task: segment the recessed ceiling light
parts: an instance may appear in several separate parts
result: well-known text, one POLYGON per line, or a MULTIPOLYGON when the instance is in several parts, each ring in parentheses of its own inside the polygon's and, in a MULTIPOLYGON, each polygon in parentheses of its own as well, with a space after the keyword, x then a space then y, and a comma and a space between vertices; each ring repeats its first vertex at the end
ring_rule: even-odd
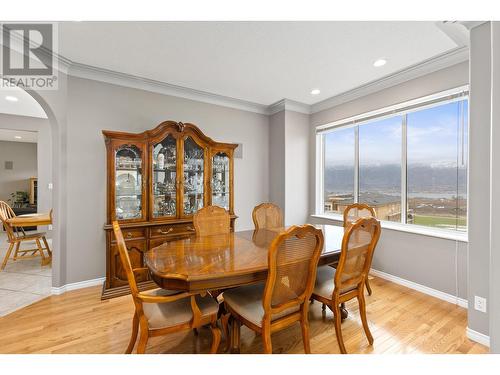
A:
POLYGON ((18 98, 14 96, 6 96, 5 98, 7 101, 16 102, 18 101, 18 98))
POLYGON ((14 136, 15 139, 22 139, 22 137, 20 136, 14 136))
POLYGON ((374 67, 379 67, 384 66, 387 62, 387 60, 382 58, 381 59, 377 59, 373 64, 374 67))
POLYGON ((313 89, 311 92, 312 95, 316 95, 320 94, 320 90, 318 89, 313 89))

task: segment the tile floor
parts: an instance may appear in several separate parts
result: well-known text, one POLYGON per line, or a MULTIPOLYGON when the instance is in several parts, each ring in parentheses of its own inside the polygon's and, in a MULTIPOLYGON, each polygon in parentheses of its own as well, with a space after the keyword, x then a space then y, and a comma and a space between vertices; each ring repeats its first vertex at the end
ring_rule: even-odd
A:
MULTIPOLYGON (((50 295, 51 289, 52 270, 50 265, 41 267, 41 262, 39 257, 30 259, 13 261, 11 258, 4 270, 0 272, 0 317, 8 314, 18 309, 31 304, 50 295)), ((8 245, 5 232, 0 230, 0 261, 3 261, 8 245)), ((31 243, 27 242, 22 244, 22 248, 29 248, 34 247, 31 243)), ((51 242, 49 238, 49 246, 51 242)))

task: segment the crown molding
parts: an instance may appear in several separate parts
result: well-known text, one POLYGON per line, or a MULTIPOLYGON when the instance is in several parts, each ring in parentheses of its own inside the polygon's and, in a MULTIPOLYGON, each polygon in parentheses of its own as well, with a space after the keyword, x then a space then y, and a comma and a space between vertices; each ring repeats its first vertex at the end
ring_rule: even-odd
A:
POLYGON ((168 95, 206 103, 217 105, 268 115, 268 106, 252 102, 184 87, 142 77, 78 63, 71 63, 68 73, 70 76, 104 82, 112 84, 168 95))
POLYGON ((310 105, 295 101, 288 99, 283 99, 270 105, 267 108, 268 115, 272 115, 279 112, 286 110, 293 111, 305 114, 311 114, 311 107, 310 105))
POLYGON ((311 113, 319 112, 359 98, 382 90, 405 82, 468 60, 469 58, 469 51, 468 47, 464 46, 452 50, 436 56, 387 76, 358 87, 354 89, 332 97, 312 105, 311 108, 311 113))

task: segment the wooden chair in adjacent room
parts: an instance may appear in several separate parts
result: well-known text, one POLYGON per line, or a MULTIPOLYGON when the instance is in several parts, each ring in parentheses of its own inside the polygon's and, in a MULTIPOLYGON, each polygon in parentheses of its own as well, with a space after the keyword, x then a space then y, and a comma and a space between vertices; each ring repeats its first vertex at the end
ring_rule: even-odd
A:
MULTIPOLYGON (((310 353, 308 313, 308 302, 312 292, 315 280, 317 265, 323 246, 324 239, 322 231, 309 225, 294 226, 281 233, 274 239, 269 248, 268 257, 269 269, 266 284, 260 283, 231 289, 224 292, 224 304, 232 322, 231 346, 239 347, 239 328, 242 324, 262 335, 265 353, 272 353, 271 333, 285 328, 295 323, 300 323, 305 353, 310 353)), ((226 324, 223 331, 229 331, 226 324)))
POLYGON ((202 208, 195 213, 193 217, 193 223, 197 236, 204 236, 220 234, 226 234, 230 233, 230 216, 227 210, 218 206, 207 206, 202 208))
POLYGON ((135 345, 140 327, 140 335, 136 353, 144 354, 149 337, 160 336, 184 330, 191 330, 209 324, 211 328, 213 338, 210 353, 216 353, 221 339, 221 333, 217 325, 217 317, 219 305, 208 294, 204 296, 199 293, 178 292, 165 290, 161 288, 144 292, 139 292, 135 278, 137 274, 143 274, 148 272, 148 268, 139 268, 133 269, 130 260, 124 239, 119 225, 116 221, 112 224, 117 243, 120 259, 126 273, 135 309, 133 320, 131 337, 125 353, 131 353, 135 345))
POLYGON ((343 341, 341 329, 341 304, 357 297, 359 305, 359 311, 365 333, 371 346, 374 342, 367 322, 364 289, 372 258, 381 230, 380 224, 374 217, 359 219, 347 228, 343 238, 340 258, 336 269, 328 266, 319 267, 317 271, 316 283, 312 294, 312 298, 328 306, 334 313, 336 335, 340 349, 343 354, 347 353, 343 341))
MULTIPOLYGON (((359 203, 355 203, 350 205, 345 208, 343 215, 343 224, 344 228, 348 227, 359 218, 373 217, 376 218, 376 214, 374 209, 370 206, 366 204, 359 203)), ((372 295, 372 290, 367 276, 366 283, 366 288, 369 295, 372 295)))
POLYGON ((15 248, 13 259, 15 261, 19 259, 27 259, 40 256, 42 265, 50 264, 52 253, 44 232, 27 233, 21 228, 11 226, 11 225, 6 221, 17 216, 9 205, 5 201, 0 201, 0 220, 7 234, 7 242, 10 243, 1 266, 0 271, 5 268, 13 249, 15 248), (22 249, 20 245, 24 242, 35 242, 36 248, 22 249))
POLYGON ((283 216, 282 211, 279 206, 272 203, 263 203, 253 208, 252 216, 255 227, 256 230, 261 229, 274 229, 283 227, 283 216))

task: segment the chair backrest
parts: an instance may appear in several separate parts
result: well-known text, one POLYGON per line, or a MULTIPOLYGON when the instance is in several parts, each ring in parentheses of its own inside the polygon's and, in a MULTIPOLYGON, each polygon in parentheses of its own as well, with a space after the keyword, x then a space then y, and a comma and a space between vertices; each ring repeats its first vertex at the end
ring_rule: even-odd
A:
POLYGON ((112 224, 120 259, 123 267, 125 271, 131 292, 135 302, 137 296, 139 292, 137 284, 130 259, 128 253, 121 229, 117 221, 114 221, 112 224))
POLYGON ((372 217, 376 217, 376 214, 374 208, 366 204, 360 203, 355 203, 346 207, 343 214, 343 220, 344 218, 343 227, 347 227, 353 224, 357 219, 361 218, 372 217))
POLYGON ((254 208, 252 214, 253 221, 256 229, 266 229, 279 228, 283 227, 283 215, 280 207, 272 203, 262 203, 254 208))
POLYGON ((315 281, 318 261, 323 248, 324 239, 322 231, 309 224, 298 226, 293 226, 281 233, 274 239, 269 248, 268 258, 269 270, 263 297, 264 319, 269 319, 272 315, 294 306, 300 305, 308 301, 312 293, 315 281))
POLYGON ((364 287, 365 281, 370 268, 374 250, 379 239, 381 230, 380 222, 373 217, 359 219, 346 229, 343 239, 341 253, 337 267, 334 280, 335 286, 334 293, 343 293, 352 289, 364 287))
POLYGON ((217 206, 206 206, 195 213, 193 217, 193 223, 197 236, 203 236, 219 234, 225 234, 230 233, 230 216, 228 212, 224 208, 217 206))
POLYGON ((4 228, 7 233, 9 240, 13 240, 16 236, 14 230, 14 228, 5 221, 7 220, 16 217, 15 213, 14 212, 10 206, 5 202, 4 201, 0 201, 0 220, 3 225, 4 228))

